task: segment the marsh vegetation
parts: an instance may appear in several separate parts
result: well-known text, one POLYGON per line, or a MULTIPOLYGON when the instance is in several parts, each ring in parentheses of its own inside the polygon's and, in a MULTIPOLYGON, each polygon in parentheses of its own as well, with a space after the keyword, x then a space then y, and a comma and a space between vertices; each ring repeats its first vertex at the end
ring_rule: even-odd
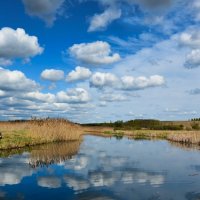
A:
POLYGON ((4 122, 0 122, 0 131, 2 134, 2 138, 0 141, 0 149, 7 149, 18 148, 35 145, 55 142, 79 140, 81 136, 81 127, 78 125, 63 119, 33 119, 35 120, 25 121, 4 122))
POLYGON ((158 120, 132 120, 127 122, 119 121, 107 123, 93 124, 84 125, 85 132, 93 133, 94 134, 98 134, 98 130, 100 135, 107 137, 110 136, 115 136, 119 134, 121 136, 126 136, 133 139, 165 139, 170 141, 177 142, 185 144, 193 144, 200 145, 200 131, 199 129, 200 125, 200 121, 196 120, 175 122, 162 122, 158 120))
POLYGON ((199 132, 200 123, 198 120, 194 120, 186 122, 163 122, 156 120, 133 120, 125 122, 119 121, 113 123, 91 124, 81 125, 73 123, 64 119, 34 119, 27 121, 22 121, 0 122, 0 150, 27 147, 36 145, 56 142, 71 141, 76 141, 80 139, 83 134, 89 134, 101 136, 106 137, 117 137, 115 138, 120 139, 124 136, 135 139, 165 139, 171 141, 183 143, 188 144, 193 144, 200 145, 200 130, 199 132))

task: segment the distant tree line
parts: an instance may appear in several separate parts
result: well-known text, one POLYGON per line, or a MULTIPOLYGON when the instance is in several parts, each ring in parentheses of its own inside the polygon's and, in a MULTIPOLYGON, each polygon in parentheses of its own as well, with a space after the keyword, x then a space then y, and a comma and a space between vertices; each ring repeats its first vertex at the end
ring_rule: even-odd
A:
POLYGON ((192 119, 190 120, 192 121, 200 121, 200 118, 194 118, 192 119))
POLYGON ((133 120, 125 121, 125 122, 121 120, 113 122, 101 123, 85 124, 83 125, 96 126, 102 126, 113 127, 114 129, 129 130, 140 130, 144 129, 153 130, 183 130, 184 128, 184 126, 182 125, 171 124, 167 124, 158 120, 150 119, 135 119, 137 120, 133 120))

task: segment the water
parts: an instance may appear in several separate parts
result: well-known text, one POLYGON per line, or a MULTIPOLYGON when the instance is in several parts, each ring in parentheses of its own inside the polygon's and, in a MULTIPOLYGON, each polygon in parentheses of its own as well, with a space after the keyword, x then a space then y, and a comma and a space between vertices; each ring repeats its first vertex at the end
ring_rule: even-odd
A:
POLYGON ((79 200, 177 200, 200 200, 200 150, 191 148, 184 148, 171 144, 166 141, 139 141, 129 140, 125 138, 121 140, 91 136, 85 136, 83 143, 77 142, 49 145, 38 147, 28 152, 27 150, 20 154, 11 155, 7 158, 0 158, 0 199, 12 200, 25 199, 31 200, 40 199, 57 200, 62 199, 79 200))

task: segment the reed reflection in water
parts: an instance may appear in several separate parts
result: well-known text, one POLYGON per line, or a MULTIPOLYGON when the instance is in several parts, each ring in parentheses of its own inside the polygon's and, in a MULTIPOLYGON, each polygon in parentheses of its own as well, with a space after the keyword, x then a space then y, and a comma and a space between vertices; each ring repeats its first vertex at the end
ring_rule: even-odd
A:
POLYGON ((81 141, 82 140, 78 141, 66 142, 53 143, 40 146, 39 146, 35 149, 31 150, 30 156, 30 160, 29 165, 33 168, 47 166, 54 164, 57 164, 62 163, 67 160, 72 158, 72 156, 76 155, 78 152, 80 147, 81 141))
POLYGON ((172 146, 180 148, 184 150, 192 151, 196 150, 199 151, 200 150, 200 146, 196 144, 188 144, 184 143, 174 142, 170 141, 170 143, 172 146))

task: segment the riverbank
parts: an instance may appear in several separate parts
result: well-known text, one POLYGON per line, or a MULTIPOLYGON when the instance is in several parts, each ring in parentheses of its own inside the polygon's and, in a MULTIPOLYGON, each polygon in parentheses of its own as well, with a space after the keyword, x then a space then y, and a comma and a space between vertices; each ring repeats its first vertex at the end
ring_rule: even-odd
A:
POLYGON ((132 139, 163 139, 171 141, 186 144, 192 144, 199 145, 200 147, 200 131, 198 130, 194 131, 180 130, 182 131, 176 130, 178 131, 164 130, 115 130, 114 128, 108 127, 88 126, 89 127, 84 127, 84 133, 87 134, 97 135, 105 137, 110 137, 114 136, 119 138, 124 136, 128 137, 132 139))
POLYGON ((78 125, 63 119, 46 119, 42 120, 34 120, 18 122, 0 122, 0 130, 2 138, 0 140, 0 150, 19 148, 20 148, 37 145, 50 143, 64 141, 70 141, 79 140, 82 134, 82 130, 80 126, 78 125))
POLYGON ((164 139, 170 141, 189 145, 192 144, 200 146, 200 130, 190 130, 192 131, 184 130, 120 130, 112 127, 94 126, 81 126, 68 121, 63 119, 46 119, 44 120, 35 120, 16 122, 0 122, 0 132, 2 136, 0 140, 0 150, 18 149, 21 148, 57 142, 72 141, 77 141, 85 134, 100 136, 105 137, 115 137, 120 139, 125 136, 131 139, 164 139))

